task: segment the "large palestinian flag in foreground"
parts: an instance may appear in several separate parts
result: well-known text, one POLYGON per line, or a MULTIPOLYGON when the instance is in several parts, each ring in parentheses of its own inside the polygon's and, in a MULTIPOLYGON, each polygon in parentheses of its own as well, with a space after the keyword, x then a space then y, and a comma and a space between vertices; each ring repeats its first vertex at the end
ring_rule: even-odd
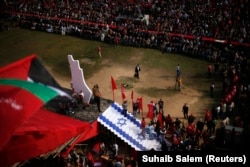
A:
POLYGON ((81 121, 47 110, 49 109, 44 108, 46 103, 50 102, 54 97, 69 96, 65 91, 65 89, 60 86, 36 57, 36 55, 32 55, 27 57, 1 68, 0 69, 0 119, 1 123, 0 130, 0 162, 1 166, 9 166, 14 164, 23 162, 36 157, 46 157, 50 155, 60 154, 66 147, 76 144, 76 142, 81 142, 97 135, 98 133, 98 126, 95 122, 91 124, 91 123, 81 121))
POLYGON ((57 96, 57 92, 49 87, 37 83, 14 79, 0 79, 0 120, 1 124, 0 129, 1 134, 0 141, 0 151, 9 140, 16 129, 44 104, 53 98, 57 96))

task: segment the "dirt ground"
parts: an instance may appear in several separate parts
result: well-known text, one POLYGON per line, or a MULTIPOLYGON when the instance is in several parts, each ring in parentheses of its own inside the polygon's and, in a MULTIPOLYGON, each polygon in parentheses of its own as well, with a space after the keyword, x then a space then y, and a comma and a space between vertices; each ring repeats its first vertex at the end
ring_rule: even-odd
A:
MULTIPOLYGON (((147 88, 156 87, 160 89, 172 88, 175 89, 175 73, 173 72, 169 76, 174 76, 167 79, 155 74, 160 74, 167 73, 164 71, 150 69, 142 65, 142 70, 140 73, 140 79, 133 83, 133 88, 125 91, 128 102, 128 109, 131 113, 132 109, 132 104, 131 93, 133 89, 134 92, 134 99, 141 97, 143 98, 143 116, 145 117, 148 110, 147 104, 151 101, 158 102, 159 99, 162 98, 164 102, 164 115, 170 114, 174 118, 176 117, 183 118, 182 107, 185 102, 189 105, 189 111, 196 116, 200 116, 198 113, 205 110, 204 104, 210 103, 206 99, 202 98, 202 94, 199 92, 184 85, 183 83, 183 89, 180 91, 176 90, 176 94, 169 96, 163 92, 161 97, 155 98, 150 96, 146 94, 141 94, 135 91, 137 87, 138 88, 147 88)), ((111 74, 115 80, 119 80, 120 78, 133 77, 134 73, 134 64, 125 66, 113 63, 107 59, 103 59, 102 64, 104 65, 103 69, 96 73, 90 78, 86 80, 86 82, 91 90, 94 84, 98 84, 101 94, 103 98, 113 100, 113 95, 111 87, 111 74)), ((70 88, 70 77, 65 77, 59 76, 52 72, 52 74, 60 85, 67 88, 70 88)), ((119 87, 118 89, 114 91, 114 98, 117 103, 122 104, 121 91, 119 87)), ((90 64, 93 63, 88 59, 84 59, 80 60, 90 64)), ((81 67, 83 70, 84 72, 84 67, 81 67)))

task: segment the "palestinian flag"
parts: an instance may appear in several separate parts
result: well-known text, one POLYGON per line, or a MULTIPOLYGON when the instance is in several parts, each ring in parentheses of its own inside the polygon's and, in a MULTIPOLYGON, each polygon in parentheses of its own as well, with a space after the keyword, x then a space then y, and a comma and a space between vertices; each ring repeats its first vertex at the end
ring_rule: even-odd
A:
POLYGON ((69 96, 68 95, 67 93, 65 94, 68 90, 60 86, 59 84, 54 78, 43 65, 40 60, 39 60, 35 54, 26 57, 8 65, 1 68, 0 69, 0 78, 13 78, 17 79, 30 81, 40 83, 53 88, 61 95, 69 96))
POLYGON ((0 120, 1 124, 0 129, 1 134, 0 143, 0 150, 8 142, 15 130, 35 112, 40 108, 47 102, 58 95, 56 91, 47 86, 37 83, 16 79, 0 79, 0 120))
MULTIPOLYGON (((43 65, 40 60, 39 60, 35 54, 26 57, 15 62, 0 68, 0 78, 12 78, 33 82, 43 84, 50 87, 56 91, 58 92, 58 96, 63 97, 61 98, 67 97, 67 99, 71 99, 70 90, 67 89, 60 86, 59 84, 43 65)), ((57 103, 55 104, 51 102, 51 108, 56 108, 57 103)))
MULTIPOLYGON (((3 166, 10 166, 37 157, 41 157, 45 158, 50 155, 58 154, 70 144, 72 143, 76 144, 98 134, 97 125, 70 118, 70 117, 52 112, 52 110, 48 110, 47 106, 51 108, 51 102, 54 101, 57 106, 59 100, 65 100, 65 96, 69 96, 70 91, 65 93, 66 89, 61 87, 43 66, 41 62, 37 59, 35 55, 31 55, 27 57, 3 67, 0 68, 0 117, 1 125, 0 130, 1 134, 0 145, 0 164, 3 166)), ((67 149, 68 153, 73 148, 67 149)))

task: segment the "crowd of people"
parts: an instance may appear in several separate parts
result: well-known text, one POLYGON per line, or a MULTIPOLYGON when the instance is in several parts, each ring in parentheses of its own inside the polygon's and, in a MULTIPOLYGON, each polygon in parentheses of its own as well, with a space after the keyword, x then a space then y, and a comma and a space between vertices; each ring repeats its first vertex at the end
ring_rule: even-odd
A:
POLYGON ((196 1, 192 0, 174 1, 173 0, 161 1, 150 0, 144 1, 126 0, 120 1, 93 1, 81 0, 77 1, 73 0, 63 1, 38 1, 20 0, 18 1, 4 1, 1 5, 1 15, 6 14, 12 22, 18 21, 20 27, 36 30, 38 30, 65 35, 74 35, 84 39, 98 40, 119 45, 142 47, 147 47, 159 49, 163 52, 188 52, 210 60, 212 56, 223 57, 220 53, 220 49, 213 43, 224 41, 228 44, 235 42, 239 45, 249 45, 250 39, 248 34, 250 27, 248 15, 248 0, 236 1, 232 1, 222 0, 218 1, 210 0, 202 0, 196 1))
MULTIPOLYGON (((225 54, 229 57, 223 65, 218 67, 217 61, 215 62, 213 67, 209 67, 209 73, 208 77, 213 83, 215 79, 219 77, 222 81, 222 90, 220 98, 221 98, 216 105, 212 106, 205 111, 204 112, 204 116, 196 118, 196 116, 190 113, 188 104, 186 103, 182 106, 183 118, 187 124, 182 123, 179 118, 172 118, 170 114, 164 114, 163 107, 161 103, 162 99, 160 99, 158 103, 150 102, 149 105, 149 111, 147 117, 152 120, 147 127, 142 126, 144 130, 148 128, 148 134, 156 139, 160 139, 162 146, 162 150, 187 150, 222 149, 240 149, 245 150, 244 146, 248 140, 249 130, 249 109, 248 105, 249 101, 250 85, 249 79, 247 77, 249 74, 249 69, 247 59, 247 55, 243 52, 233 52, 229 51, 225 54), (153 124, 153 131, 151 130, 153 124), (238 129, 236 134, 237 127, 238 129), (217 71, 217 67, 219 71, 217 71)), ((213 92, 214 84, 210 84, 210 97, 214 98, 213 92)), ((179 65, 177 65, 177 76, 180 76, 179 70, 179 65)))
MULTIPOLYGON (((249 4, 248 0, 235 1, 229 0, 183 0, 179 1, 169 0, 164 1, 150 0, 139 1, 133 0, 112 1, 104 0, 94 0, 40 1, 20 0, 16 1, 10 0, 1 2, 1 16, 9 19, 13 24, 16 23, 22 28, 24 28, 63 35, 70 35, 90 40, 96 40, 116 45, 143 47, 158 49, 163 53, 167 52, 174 53, 184 53, 210 61, 214 66, 209 66, 209 78, 213 79, 214 74, 223 78, 223 97, 216 106, 211 106, 209 117, 200 118, 196 118, 192 115, 188 115, 187 105, 183 106, 184 112, 184 118, 188 120, 187 127, 182 126, 178 118, 174 121, 170 115, 164 116, 164 126, 160 125, 158 121, 149 123, 154 124, 154 128, 157 135, 166 144, 162 146, 162 150, 178 150, 209 149, 212 143, 222 145, 235 143, 233 141, 225 144, 225 125, 216 131, 214 129, 217 120, 230 119, 230 124, 235 127, 240 127, 244 129, 243 133, 241 137, 242 143, 236 143, 236 145, 241 145, 247 139, 249 128, 249 105, 250 82, 248 77, 249 69, 247 62, 250 44, 249 4), (168 133, 171 134, 171 148, 166 137, 168 133), (211 138, 214 135, 216 136, 212 142, 211 138), (199 143, 201 137, 203 143, 199 143), (162 134, 165 134, 162 139, 162 134)), ((159 110, 158 115, 163 113, 162 101, 159 110)), ((101 58, 101 51, 99 48, 98 53, 101 58)), ((177 69, 177 75, 176 79, 180 78, 177 69)), ((135 77, 139 77, 139 69, 135 77)), ((211 97, 213 97, 213 91, 211 91, 211 97)), ((134 116, 137 113, 135 108, 134 116)), ((101 111, 98 104, 99 113, 101 111)), ((99 99, 96 98, 99 105, 99 99)))

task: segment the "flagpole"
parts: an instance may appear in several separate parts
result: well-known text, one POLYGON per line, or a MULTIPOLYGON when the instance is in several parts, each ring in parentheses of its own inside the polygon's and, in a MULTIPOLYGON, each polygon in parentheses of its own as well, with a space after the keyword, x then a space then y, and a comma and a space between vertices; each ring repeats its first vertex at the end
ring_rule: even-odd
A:
POLYGON ((133 89, 131 93, 132 106, 132 112, 133 110, 133 98, 134 94, 133 93, 133 89))
POLYGON ((113 94, 113 102, 115 102, 114 91, 115 90, 112 90, 113 94))
POLYGON ((126 98, 125 89, 123 84, 121 84, 121 89, 122 99, 122 103, 126 98))
POLYGON ((143 117, 143 101, 141 99, 141 101, 142 105, 141 103, 142 107, 141 106, 142 109, 142 119, 143 117))

